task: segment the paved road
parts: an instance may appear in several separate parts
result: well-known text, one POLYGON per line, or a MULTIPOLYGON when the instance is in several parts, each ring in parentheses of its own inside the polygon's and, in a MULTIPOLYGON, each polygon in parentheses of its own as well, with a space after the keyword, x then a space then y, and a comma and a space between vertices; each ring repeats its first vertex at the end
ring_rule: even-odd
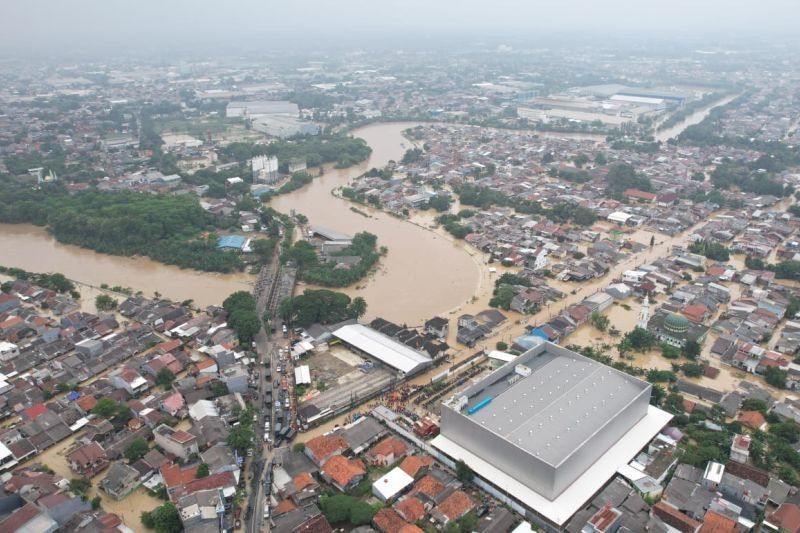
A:
MULTIPOLYGON (((269 420, 271 428, 274 428, 273 410, 264 405, 264 393, 272 388, 271 380, 266 378, 268 369, 262 364, 266 360, 270 360, 269 371, 276 368, 277 343, 272 340, 264 327, 255 337, 255 345, 259 378, 256 400, 254 406, 256 410, 255 430, 257 451, 251 464, 251 473, 254 477, 250 491, 249 508, 253 508, 247 528, 247 533, 256 533, 269 530, 269 522, 264 520, 263 515, 266 495, 263 483, 265 470, 270 467, 273 454, 270 446, 264 440, 264 422, 269 420)), ((280 278, 279 246, 270 263, 262 268, 254 289, 258 314, 262 316, 280 278)), ((281 324, 277 323, 276 330, 280 331, 281 324)))

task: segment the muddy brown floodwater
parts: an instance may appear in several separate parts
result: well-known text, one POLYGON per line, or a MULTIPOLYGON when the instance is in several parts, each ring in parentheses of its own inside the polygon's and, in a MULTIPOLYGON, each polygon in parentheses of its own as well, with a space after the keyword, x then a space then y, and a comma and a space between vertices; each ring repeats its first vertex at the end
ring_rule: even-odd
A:
POLYGON ((247 274, 214 274, 185 269, 159 263, 144 257, 130 257, 106 255, 76 246, 60 243, 43 228, 28 224, 0 224, 0 265, 19 268, 33 272, 59 272, 76 281, 95 286, 106 283, 110 286, 131 287, 135 292, 140 290, 147 296, 152 296, 155 291, 176 301, 191 299, 199 306, 219 305, 229 294, 238 290, 249 290, 253 277, 247 274))
POLYGON ((346 169, 331 169, 304 188, 272 199, 270 205, 279 211, 289 213, 292 209, 308 217, 310 225, 316 225, 350 234, 366 230, 377 235, 379 246, 387 246, 389 254, 380 260, 378 271, 371 277, 343 290, 352 296, 363 296, 368 304, 367 319, 380 316, 389 320, 410 325, 420 325, 424 320, 465 303, 477 293, 481 284, 480 255, 467 249, 464 243, 454 241, 441 234, 404 221, 377 210, 354 204, 332 195, 333 190, 345 185, 369 168, 385 166, 389 160, 399 160, 412 143, 401 134, 403 130, 413 125, 408 123, 384 123, 367 126, 353 131, 353 135, 364 139, 374 150, 368 160, 360 165, 346 169), (354 206, 370 217, 350 210, 354 206))

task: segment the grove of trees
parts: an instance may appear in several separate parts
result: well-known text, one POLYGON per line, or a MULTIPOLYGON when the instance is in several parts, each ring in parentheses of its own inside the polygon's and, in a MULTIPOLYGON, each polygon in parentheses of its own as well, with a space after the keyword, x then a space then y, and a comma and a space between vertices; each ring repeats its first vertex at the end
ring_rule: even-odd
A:
POLYGON ((306 289, 302 295, 285 299, 280 304, 278 312, 282 319, 301 327, 307 327, 315 323, 327 324, 334 323, 362 316, 366 313, 367 303, 363 298, 357 297, 351 300, 349 296, 343 293, 323 289, 317 290, 306 289))

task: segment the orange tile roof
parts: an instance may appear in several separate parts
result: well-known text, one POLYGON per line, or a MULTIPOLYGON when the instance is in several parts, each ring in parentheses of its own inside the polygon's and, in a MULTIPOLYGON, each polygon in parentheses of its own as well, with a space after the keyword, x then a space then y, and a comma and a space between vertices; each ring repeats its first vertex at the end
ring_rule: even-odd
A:
POLYGON ((768 516, 767 521, 790 533, 800 533, 800 507, 794 504, 788 503, 782 503, 777 511, 768 516))
POLYGON ((426 515, 423 503, 417 497, 407 497, 394 505, 394 508, 402 518, 409 522, 415 522, 421 519, 426 515))
POLYGON ((306 487, 315 483, 313 476, 307 472, 302 472, 296 476, 293 480, 293 484, 296 490, 301 490, 306 487))
POLYGON ((406 453, 407 447, 403 442, 396 438, 391 436, 388 436, 381 441, 372 448, 369 453, 370 456, 387 456, 393 454, 396 458, 406 453))
POLYGON ((450 520, 457 520, 472 509, 475 505, 472 499, 467 494, 460 490, 454 492, 438 505, 437 509, 439 512, 450 520))
POLYGON ((434 461, 432 457, 419 455, 407 456, 400 464, 400 468, 412 477, 416 477, 420 470, 431 466, 434 461))
POLYGON ((331 436, 321 435, 310 440, 305 443, 305 448, 308 449, 319 462, 323 462, 332 456, 340 454, 349 447, 345 439, 338 435, 331 436))
POLYGON ((402 526, 398 532, 399 533, 425 533, 423 532, 424 531, 414 524, 407 524, 402 526))
POLYGON ((701 523, 680 512, 679 510, 663 502, 657 502, 652 508, 653 513, 665 523, 683 533, 695 533, 701 525, 701 523))
POLYGON ((80 398, 76 401, 76 405, 81 408, 85 412, 89 412, 96 405, 97 401, 93 396, 89 395, 88 396, 84 396, 80 398))
POLYGON ((349 460, 342 455, 336 455, 327 461, 322 468, 323 474, 334 481, 338 486, 344 487, 349 484, 354 477, 367 473, 362 462, 358 459, 349 460))
POLYGON ((273 512, 276 516, 287 513, 293 510, 297 509, 297 505, 290 499, 282 499, 274 509, 273 512))
POLYGON ((378 529, 384 533, 400 533, 403 527, 409 525, 400 516, 397 512, 390 508, 383 508, 377 512, 373 518, 373 522, 378 529))
POLYGON ((199 465, 197 465, 185 468, 173 463, 167 463, 162 466, 160 470, 165 486, 169 488, 176 486, 181 485, 197 478, 196 476, 199 465))
POLYGON ((700 533, 738 533, 737 523, 733 520, 718 513, 709 510, 706 514, 703 520, 703 524, 700 530, 700 533))
POLYGON ((766 421, 764 417, 760 412, 756 411, 742 411, 739 415, 738 420, 744 425, 752 429, 757 430, 761 429, 764 425, 766 421))
POLYGON ((196 363, 196 366, 198 370, 202 370, 216 365, 217 364, 215 360, 208 358, 210 359, 205 359, 196 363))
POLYGON ((420 493, 425 495, 432 499, 442 492, 445 488, 444 484, 437 479, 430 475, 426 475, 414 484, 413 494, 420 493))

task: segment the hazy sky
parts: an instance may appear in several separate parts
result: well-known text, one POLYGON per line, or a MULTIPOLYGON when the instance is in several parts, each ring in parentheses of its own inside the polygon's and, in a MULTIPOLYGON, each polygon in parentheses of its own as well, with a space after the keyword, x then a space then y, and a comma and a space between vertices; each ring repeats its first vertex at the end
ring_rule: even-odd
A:
POLYGON ((335 43, 338 35, 348 42, 384 35, 393 39, 404 34, 435 36, 441 33, 474 35, 477 40, 484 34, 562 32, 617 36, 621 33, 658 36, 676 32, 683 36, 716 36, 730 40, 738 38, 791 36, 800 20, 800 0, 402 0, 33 0, 2 0, 0 4, 0 52, 10 55, 20 50, 45 48, 53 51, 102 46, 115 48, 219 43, 274 44, 275 48, 291 43, 335 43))

